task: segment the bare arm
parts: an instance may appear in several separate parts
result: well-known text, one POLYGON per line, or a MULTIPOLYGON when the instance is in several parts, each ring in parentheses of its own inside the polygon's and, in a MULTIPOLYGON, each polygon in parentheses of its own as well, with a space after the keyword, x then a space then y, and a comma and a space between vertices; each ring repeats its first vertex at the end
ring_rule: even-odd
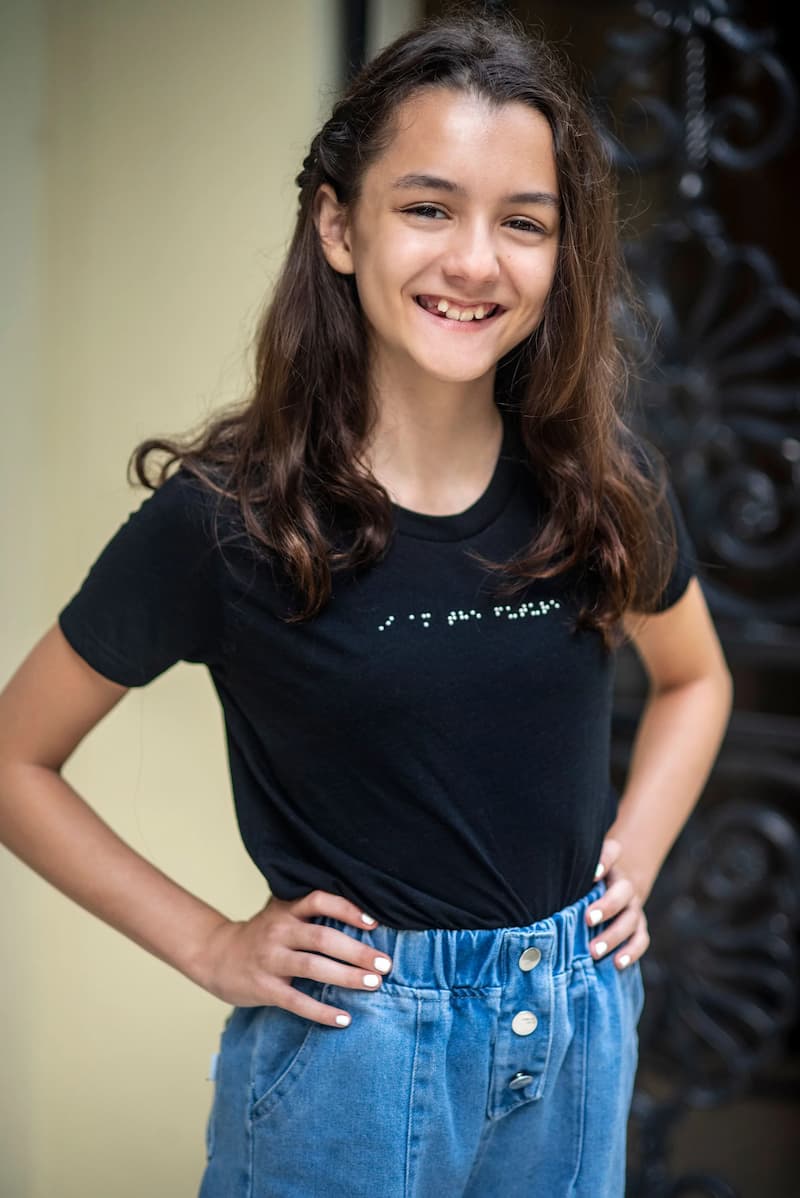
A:
POLYGON ((56 623, 35 646, 0 694, 0 841, 65 895, 218 997, 242 1005, 279 1004, 306 1017, 333 1024, 339 1010, 316 1001, 290 985, 291 977, 302 976, 364 989, 364 970, 376 967, 370 947, 336 930, 307 922, 310 916, 327 913, 363 929, 367 926, 356 906, 343 898, 317 890, 291 903, 273 899, 252 920, 236 923, 178 885, 124 842, 61 776, 62 767, 82 739, 125 696, 127 688, 100 675, 73 650, 56 623), (354 963, 349 967, 307 950, 313 950, 354 963))
POLYGON ((732 680, 698 580, 693 577, 681 599, 668 610, 645 617, 632 613, 625 620, 625 627, 647 672, 650 692, 637 728, 630 765, 616 818, 608 833, 601 858, 608 888, 605 896, 586 912, 590 924, 592 909, 600 909, 603 920, 613 920, 590 945, 596 956, 620 948, 615 961, 622 967, 641 956, 650 944, 643 906, 665 859, 702 792, 720 748, 732 707, 733 693, 732 680))
POLYGON ((56 625, 41 639, 0 696, 0 836, 8 848, 65 894, 158 957, 192 977, 194 961, 204 941, 225 921, 224 916, 181 888, 124 843, 61 776, 60 769, 82 739, 124 696, 128 689, 99 675, 73 651, 56 625))
POLYGON ((733 684, 697 578, 692 579, 682 599, 669 610, 646 618, 627 617, 626 625, 649 679, 649 695, 636 732, 630 765, 616 820, 608 834, 623 844, 627 871, 643 901, 649 894, 662 863, 700 797, 718 753, 730 716, 733 698, 733 684))

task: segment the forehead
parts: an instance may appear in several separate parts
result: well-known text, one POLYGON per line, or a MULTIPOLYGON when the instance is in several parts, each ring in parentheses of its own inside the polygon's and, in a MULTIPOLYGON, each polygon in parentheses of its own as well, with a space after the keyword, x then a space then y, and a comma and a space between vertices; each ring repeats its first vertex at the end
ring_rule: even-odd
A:
POLYGON ((451 89, 427 88, 409 97, 398 108, 393 119, 389 144, 365 172, 363 188, 390 188, 394 179, 406 173, 432 174, 449 178, 466 185, 504 193, 538 190, 558 191, 552 133, 547 119, 539 112, 518 100, 492 106, 485 98, 451 89))

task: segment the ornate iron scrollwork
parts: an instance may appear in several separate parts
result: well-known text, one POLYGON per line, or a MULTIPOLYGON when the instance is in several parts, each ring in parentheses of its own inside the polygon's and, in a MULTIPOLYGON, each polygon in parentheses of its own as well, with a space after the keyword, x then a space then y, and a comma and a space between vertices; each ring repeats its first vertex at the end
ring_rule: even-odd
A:
POLYGON ((750 171, 770 160, 788 144, 797 120, 797 92, 791 76, 773 50, 774 36, 769 32, 755 32, 733 18, 728 0, 659 0, 641 0, 633 6, 644 23, 634 31, 612 32, 607 39, 611 56, 600 75, 598 91, 606 103, 606 110, 623 129, 622 138, 614 138, 614 157, 619 165, 643 171, 659 166, 679 167, 681 174, 680 192, 689 199, 698 199, 703 185, 703 174, 710 162, 729 170, 750 171), (727 69, 745 90, 767 80, 774 95, 768 110, 745 92, 708 99, 707 66, 708 56, 725 57, 727 69), (664 95, 659 80, 677 69, 682 72, 682 95, 678 101, 664 95))
POLYGON ((800 623, 800 368, 800 299, 782 285, 776 265, 760 247, 730 242, 720 217, 705 200, 710 166, 740 171, 753 170, 786 145, 795 122, 798 98, 791 77, 771 50, 771 39, 734 21, 724 0, 654 4, 644 0, 634 6, 645 22, 641 30, 610 34, 611 59, 599 76, 600 110, 610 131, 612 110, 626 141, 608 131, 608 143, 618 167, 643 173, 670 170, 670 210, 627 247, 630 265, 657 330, 657 349, 643 387, 643 424, 667 455, 705 573, 706 590, 716 614, 735 621, 768 620, 785 627, 800 623), (709 55, 723 51, 739 60, 739 74, 749 81, 768 79, 774 87, 774 102, 767 116, 750 97, 726 96, 709 103, 707 77, 709 55), (747 144, 735 141, 734 132, 747 134, 747 144))
POLYGON ((658 1080, 658 1098, 644 1086, 637 1087, 630 1116, 639 1158, 629 1177, 629 1195, 663 1198, 679 1194, 734 1198, 735 1193, 724 1179, 709 1173, 670 1179, 666 1164, 672 1131, 690 1108, 710 1108, 747 1091, 756 1075, 777 1059, 784 1035, 797 1018, 798 962, 794 941, 800 916, 800 840, 796 826, 778 807, 747 799, 734 799, 697 811, 687 824, 655 886, 647 911, 654 948, 641 961, 647 996, 640 1029, 644 1074, 658 1080))
MULTIPOLYGON (((745 646, 752 659, 779 646, 800 660, 800 370, 800 299, 784 286, 775 263, 762 247, 734 243, 710 195, 713 172, 756 170, 787 145, 797 119, 797 93, 791 77, 775 53, 772 35, 749 30, 725 0, 643 0, 633 6, 639 25, 608 36, 610 55, 597 75, 598 109, 621 179, 635 172, 640 193, 652 178, 662 184, 648 191, 649 225, 626 248, 656 344, 643 372, 638 418, 647 434, 664 452, 696 547, 704 593, 720 623, 729 657, 745 646), (718 95, 720 78, 739 93, 718 95)), ((744 1093, 779 1054, 798 1013, 798 914, 800 910, 800 839, 791 801, 777 806, 770 797, 777 769, 781 792, 797 801, 797 721, 794 709, 776 734, 770 759, 758 751, 769 717, 754 715, 732 726, 708 792, 674 847, 646 906, 653 944, 642 962, 647 997, 640 1029, 641 1063, 631 1122, 634 1162, 628 1177, 633 1198, 736 1198, 729 1182, 710 1172, 672 1177, 668 1165, 672 1136, 689 1110, 712 1107, 744 1093)), ((631 727, 614 749, 619 768, 628 757, 631 727)))
POLYGON ((705 591, 717 614, 740 621, 756 618, 784 625, 800 624, 800 595, 796 586, 800 559, 800 415, 798 379, 800 300, 782 286, 775 264, 759 247, 733 245, 725 236, 718 218, 710 209, 694 207, 656 227, 644 240, 630 244, 628 258, 658 325, 657 354, 645 381, 642 411, 652 435, 668 457, 699 556, 707 566, 705 591))
POLYGON ((658 939, 659 954, 645 955, 642 972, 648 985, 647 1013, 642 1018, 642 1034, 648 1048, 649 1064, 689 1106, 706 1107, 744 1092, 755 1074, 776 1057, 782 1032, 788 1031, 797 1015, 798 962, 790 943, 800 915, 800 838, 793 823, 777 808, 746 800, 733 800, 697 812, 689 822, 676 849, 671 868, 663 872, 648 908, 648 920, 658 939))

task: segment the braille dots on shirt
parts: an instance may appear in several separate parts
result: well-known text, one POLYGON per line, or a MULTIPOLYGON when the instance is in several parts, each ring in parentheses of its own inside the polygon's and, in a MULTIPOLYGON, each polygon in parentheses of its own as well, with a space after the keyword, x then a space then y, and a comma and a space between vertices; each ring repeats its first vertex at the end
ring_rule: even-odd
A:
MULTIPOLYGON (((561 606, 556 599, 547 599, 534 602, 527 601, 514 606, 507 604, 494 606, 492 610, 494 617, 498 619, 517 620, 545 615, 561 606)), ((450 628, 465 624, 473 623, 483 618, 484 613, 476 609, 451 609, 446 615, 446 625, 450 628)), ((406 617, 407 626, 429 628, 433 619, 431 611, 409 612, 406 617)), ((390 630, 396 623, 396 614, 390 614, 376 628, 381 632, 390 630)))
POLYGON ((447 619, 448 626, 452 627, 459 622, 467 622, 473 619, 482 619, 482 613, 474 609, 467 611, 460 609, 454 609, 448 612, 447 619))
MULTIPOLYGON (((421 626, 426 628, 430 626, 430 622, 432 618, 432 613, 427 611, 416 613, 409 613, 407 617, 408 621, 417 621, 417 626, 421 626)), ((384 631, 390 629, 395 621, 396 617, 392 614, 384 619, 384 622, 378 625, 378 631, 384 631)))
POLYGON ((561 606, 557 600, 549 599, 536 602, 524 602, 515 607, 508 605, 498 605, 493 608, 494 616, 498 618, 506 618, 511 620, 546 615, 552 609, 557 609, 561 606))

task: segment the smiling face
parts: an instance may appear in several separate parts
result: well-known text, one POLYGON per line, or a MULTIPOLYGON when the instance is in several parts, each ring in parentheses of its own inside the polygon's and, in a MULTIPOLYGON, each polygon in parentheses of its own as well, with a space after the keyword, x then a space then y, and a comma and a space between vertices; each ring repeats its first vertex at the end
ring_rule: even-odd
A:
POLYGON ((498 361, 538 326, 556 268, 559 234, 558 184, 550 125, 542 115, 519 101, 494 108, 481 98, 450 89, 432 88, 414 94, 398 110, 392 142, 366 170, 358 198, 350 210, 336 204, 332 189, 324 184, 318 196, 317 223, 328 264, 342 273, 353 273, 370 334, 373 363, 381 377, 419 384, 426 376, 455 383, 491 381, 498 361))

